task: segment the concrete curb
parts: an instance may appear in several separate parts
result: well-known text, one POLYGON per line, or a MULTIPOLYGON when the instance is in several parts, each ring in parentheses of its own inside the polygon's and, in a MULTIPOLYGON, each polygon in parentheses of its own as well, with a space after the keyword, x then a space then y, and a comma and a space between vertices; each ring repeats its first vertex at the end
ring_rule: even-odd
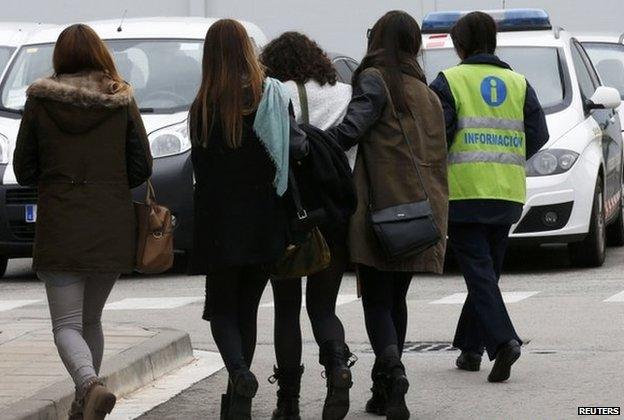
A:
MULTIPOLYGON (((193 351, 189 335, 181 331, 169 329, 150 329, 150 331, 157 331, 158 334, 131 348, 104 361, 100 375, 105 381, 107 385, 118 397, 133 391, 149 383, 166 373, 189 362, 193 359, 193 351)), ((70 406, 74 398, 74 383, 69 379, 48 387, 34 395, 10 405, 3 411, 2 419, 11 420, 65 420, 70 406)))

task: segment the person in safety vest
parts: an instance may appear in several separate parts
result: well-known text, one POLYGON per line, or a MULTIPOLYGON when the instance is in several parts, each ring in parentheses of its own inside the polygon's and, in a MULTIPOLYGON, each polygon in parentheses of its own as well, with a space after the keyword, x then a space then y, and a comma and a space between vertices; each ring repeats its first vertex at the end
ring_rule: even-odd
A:
POLYGON ((525 162, 542 148, 549 138, 544 112, 533 89, 522 75, 515 72, 495 55, 497 30, 495 21, 487 13, 473 12, 461 18, 450 31, 456 52, 462 60, 461 64, 440 73, 430 86, 440 97, 444 109, 449 151, 448 157, 449 207, 449 245, 465 278, 468 294, 457 327, 453 345, 462 351, 455 364, 460 370, 479 371, 484 348, 494 365, 487 379, 491 382, 502 382, 509 378, 512 364, 521 356, 521 340, 515 330, 504 303, 498 283, 508 242, 509 227, 520 219, 526 196, 525 162))

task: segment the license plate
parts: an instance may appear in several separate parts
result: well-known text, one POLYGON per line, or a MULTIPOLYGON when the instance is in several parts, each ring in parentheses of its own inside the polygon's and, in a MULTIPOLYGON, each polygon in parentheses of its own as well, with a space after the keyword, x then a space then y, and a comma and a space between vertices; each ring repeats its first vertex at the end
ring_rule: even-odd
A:
POLYGON ((37 220, 37 205, 26 205, 25 208, 25 222, 28 223, 35 223, 37 220))

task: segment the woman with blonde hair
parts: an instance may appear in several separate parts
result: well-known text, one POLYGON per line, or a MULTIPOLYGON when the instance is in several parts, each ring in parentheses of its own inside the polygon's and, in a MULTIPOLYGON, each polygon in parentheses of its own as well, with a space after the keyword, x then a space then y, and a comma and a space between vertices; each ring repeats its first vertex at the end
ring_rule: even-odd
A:
POLYGON ((192 159, 196 181, 195 192, 194 247, 192 260, 193 272, 206 275, 206 305, 203 318, 211 320, 211 331, 229 374, 228 389, 222 397, 221 419, 251 419, 251 404, 258 387, 257 379, 250 370, 256 343, 256 327, 258 306, 269 277, 271 266, 284 254, 288 239, 286 207, 283 198, 288 186, 289 159, 302 159, 307 154, 308 142, 289 113, 288 93, 281 83, 265 76, 245 28, 236 20, 224 19, 213 24, 207 32, 204 47, 202 82, 189 114, 189 125, 192 144, 192 159))
POLYGON ((59 36, 53 54, 54 75, 37 81, 29 87, 14 157, 15 174, 20 185, 36 186, 38 190, 38 213, 34 249, 33 268, 45 284, 51 315, 55 342, 62 360, 76 385, 76 400, 73 404, 69 419, 102 420, 114 407, 116 399, 98 377, 104 346, 101 318, 103 308, 114 284, 121 274, 133 272, 135 252, 135 220, 130 189, 141 185, 151 174, 152 161, 147 137, 131 88, 119 75, 107 47, 91 28, 81 23, 67 27, 59 36))

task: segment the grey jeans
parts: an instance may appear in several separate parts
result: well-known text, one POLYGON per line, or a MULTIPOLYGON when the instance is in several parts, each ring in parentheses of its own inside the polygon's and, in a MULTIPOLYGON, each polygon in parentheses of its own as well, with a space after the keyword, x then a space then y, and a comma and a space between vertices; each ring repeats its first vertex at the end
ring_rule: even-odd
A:
POLYGON ((118 273, 45 272, 37 272, 38 277, 45 283, 52 323, 54 338, 60 357, 73 380, 79 393, 85 391, 84 387, 97 378, 102 361, 104 346, 104 340, 101 322, 101 317, 104 306, 114 284, 119 277, 118 273))

